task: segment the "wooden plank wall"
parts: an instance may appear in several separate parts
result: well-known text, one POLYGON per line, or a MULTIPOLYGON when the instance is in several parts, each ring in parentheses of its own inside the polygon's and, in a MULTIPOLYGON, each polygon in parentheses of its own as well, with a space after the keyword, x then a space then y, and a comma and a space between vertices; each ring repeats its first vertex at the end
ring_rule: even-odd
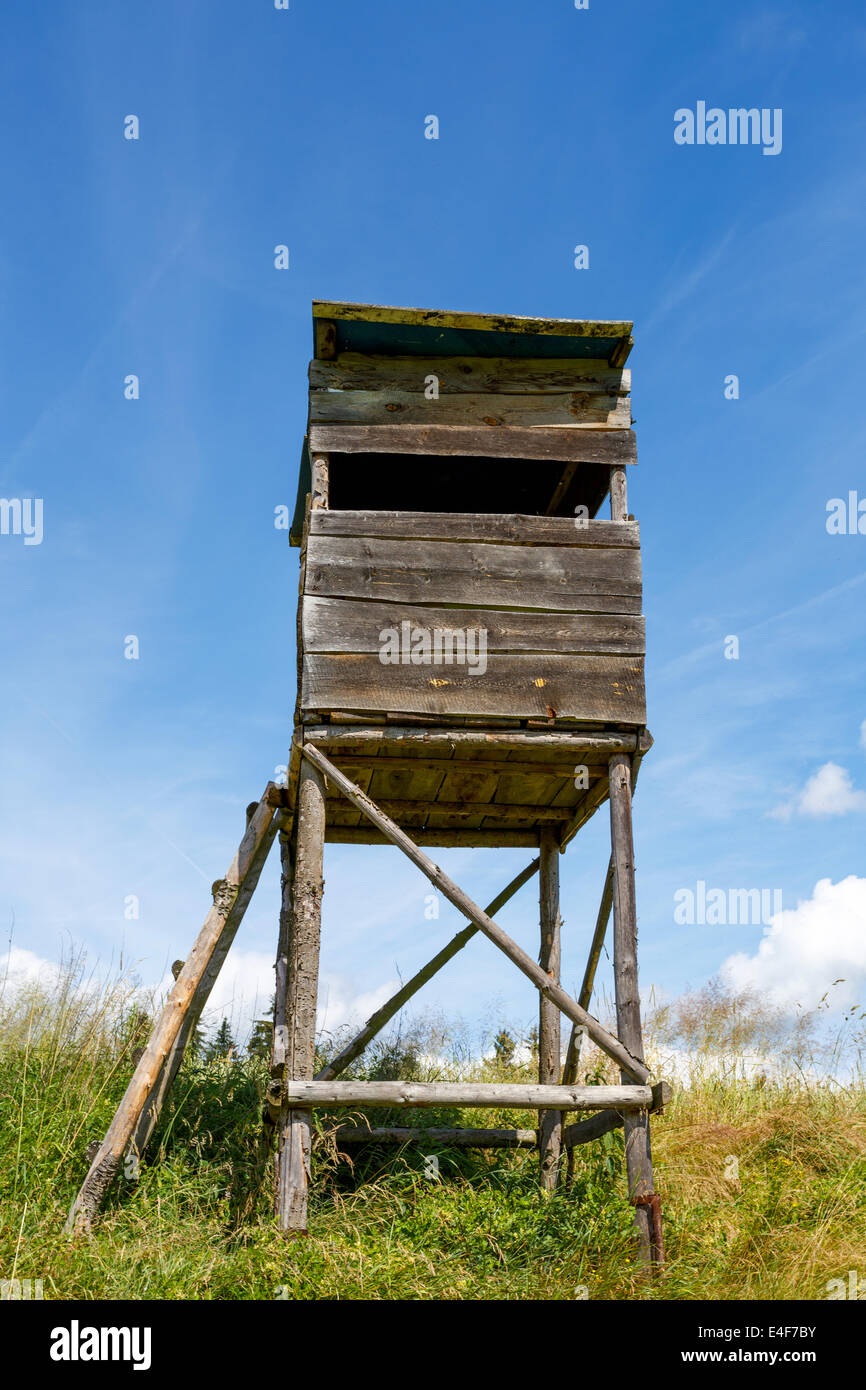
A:
POLYGON ((594 521, 578 526, 568 518, 423 513, 314 511, 310 517, 302 611, 303 667, 301 708, 304 713, 414 714, 448 718, 475 717, 537 718, 645 724, 640 547, 637 523, 594 521), (404 643, 399 665, 382 662, 383 632, 390 629, 402 634, 443 629, 486 634, 486 669, 472 670, 478 659, 459 663, 414 663, 404 643))
POLYGON ((314 360, 310 365, 310 424, 500 426, 508 427, 563 426, 586 429, 630 429, 630 370, 610 368, 606 361, 587 359, 519 359, 468 357, 380 356, 346 352, 333 361, 314 360), (433 378, 437 395, 431 395, 433 378))

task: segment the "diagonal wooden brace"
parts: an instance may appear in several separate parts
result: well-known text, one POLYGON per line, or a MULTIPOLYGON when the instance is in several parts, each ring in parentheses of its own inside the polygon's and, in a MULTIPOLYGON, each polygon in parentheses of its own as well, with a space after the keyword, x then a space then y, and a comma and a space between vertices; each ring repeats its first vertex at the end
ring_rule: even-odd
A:
POLYGON ((111 1123, 72 1206, 66 1226, 67 1232, 88 1228, 116 1174, 145 1109, 154 1094, 190 1009, 201 999, 199 988, 206 979, 214 983, 210 968, 238 928, 269 847, 284 817, 273 805, 276 788, 270 783, 251 818, 227 875, 213 886, 214 902, 168 998, 111 1123))
POLYGON ((486 935, 531 981, 545 998, 554 1004, 574 1023, 584 1027, 597 1046, 618 1063, 624 1072, 638 1083, 645 1084, 650 1076, 649 1069, 545 973, 541 967, 484 912, 392 821, 314 745, 305 743, 301 752, 357 809, 376 825, 389 840, 403 851, 445 897, 486 935))

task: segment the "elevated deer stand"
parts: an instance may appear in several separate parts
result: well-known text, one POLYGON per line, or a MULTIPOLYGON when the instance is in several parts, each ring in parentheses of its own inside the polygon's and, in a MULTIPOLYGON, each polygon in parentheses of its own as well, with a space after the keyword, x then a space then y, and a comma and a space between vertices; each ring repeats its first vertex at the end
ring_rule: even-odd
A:
POLYGON ((538 1147, 542 1188, 553 1189, 576 1146, 623 1126, 628 1183, 642 1259, 662 1260, 659 1202, 653 1186, 649 1114, 663 1105, 669 1088, 651 1084, 643 1053, 637 968, 632 796, 640 762, 652 741, 645 726, 639 530, 626 505, 626 468, 636 462, 627 369, 631 324, 510 318, 316 302, 309 419, 292 541, 301 547, 298 630, 299 694, 286 789, 270 786, 250 812, 247 831, 228 875, 215 886, 214 903, 69 1215, 72 1228, 89 1224, 127 1149, 142 1152, 277 832, 281 843, 283 893, 277 962, 272 1075, 266 1117, 279 1131, 278 1217, 285 1233, 305 1233, 314 1108, 483 1106, 538 1109, 538 1131, 338 1127, 339 1142, 443 1143, 480 1147, 538 1147), (387 1002, 330 1064, 314 1076, 314 1053, 324 843, 396 844, 469 923, 387 1002), (508 957, 539 991, 538 1085, 365 1082, 336 1079, 409 999, 480 931, 508 957), (611 853, 579 1000, 560 987, 559 855, 605 800, 610 803, 611 853), (423 846, 535 846, 540 854, 483 910, 433 862, 423 846), (536 963, 494 920, 499 909, 538 872, 541 950, 536 963), (616 1009, 616 1037, 587 1012, 611 910, 616 1009), (577 1085, 582 1037, 586 1036, 619 1065, 620 1086, 577 1085), (561 1070, 560 1013, 573 1025, 561 1070), (562 1117, 573 1110, 594 1113, 566 1127, 562 1117), (611 520, 596 517, 609 494, 611 520))

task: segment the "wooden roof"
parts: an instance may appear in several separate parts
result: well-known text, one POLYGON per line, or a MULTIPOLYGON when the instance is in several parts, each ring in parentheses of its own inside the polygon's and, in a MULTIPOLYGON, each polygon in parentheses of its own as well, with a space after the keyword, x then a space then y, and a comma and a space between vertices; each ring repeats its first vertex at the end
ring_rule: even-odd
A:
POLYGON ((612 366, 624 366, 632 344, 632 321, 597 321, 486 314, 313 300, 314 351, 317 358, 349 351, 381 354, 459 356, 511 356, 606 359, 612 366), (334 324, 334 335, 322 334, 321 325, 334 324))

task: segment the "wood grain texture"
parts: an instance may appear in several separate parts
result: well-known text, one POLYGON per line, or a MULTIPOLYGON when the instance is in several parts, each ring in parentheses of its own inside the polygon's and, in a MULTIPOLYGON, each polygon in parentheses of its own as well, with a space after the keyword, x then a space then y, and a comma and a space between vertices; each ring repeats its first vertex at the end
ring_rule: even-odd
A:
POLYGON ((619 548, 640 549, 639 522, 588 519, 578 526, 573 518, 516 514, 334 510, 311 515, 309 527, 311 535, 461 542, 468 541, 526 546, 559 546, 614 549, 619 548))
POLYGON ((637 459, 635 435, 630 429, 575 429, 565 426, 515 427, 503 426, 310 424, 309 447, 311 451, 342 454, 359 453, 429 454, 466 457, 499 457, 592 463, 636 465, 637 459))
POLYGON ((334 1135, 338 1145, 389 1143, 396 1144, 412 1144, 485 1149, 533 1149, 538 1145, 536 1130, 528 1129, 443 1128, 375 1127, 368 1129, 359 1126, 341 1125, 336 1127, 334 1135))
POLYGON ((500 655, 492 653, 483 676, 472 675, 466 666, 384 666, 374 654, 305 655, 303 666, 302 709, 323 713, 333 709, 437 715, 506 715, 529 718, 567 717, 639 725, 646 721, 642 657, 500 655))
POLYGON ((568 755, 586 753, 609 756, 616 752, 633 752, 639 739, 645 752, 652 746, 652 738, 644 729, 640 733, 595 731, 568 732, 557 730, 484 730, 419 728, 408 726, 366 726, 350 727, 331 724, 313 724, 304 730, 305 738, 333 749, 365 747, 367 751, 391 747, 400 749, 401 754, 416 747, 422 754, 426 750, 460 750, 463 754, 503 752, 545 758, 551 754, 568 755))
POLYGON ((289 1105, 303 1108, 352 1106, 382 1108, 453 1106, 471 1108, 493 1108, 577 1110, 635 1110, 652 1104, 652 1088, 646 1084, 611 1086, 565 1086, 512 1083, 421 1083, 398 1081, 311 1081, 291 1080, 286 1083, 286 1098, 289 1105))
POLYGON ((434 375, 438 380, 439 399, 449 395, 556 395, 571 392, 628 398, 631 387, 631 373, 629 369, 611 368, 604 358, 531 358, 380 354, 347 351, 331 362, 312 360, 309 369, 310 392, 378 392, 392 390, 424 396, 429 375, 434 375))
POLYGON ((384 538, 354 538, 313 534, 307 539, 305 595, 454 606, 620 613, 640 612, 641 580, 640 550, 623 547, 542 546, 528 547, 469 542, 431 541, 421 547, 409 540, 384 538))
MULTIPOLYGON (((291 924, 288 943, 286 1007, 287 1026, 285 1076, 304 1080, 313 1076, 319 953, 323 883, 323 851, 326 819, 324 783, 319 771, 306 760, 301 770, 298 794, 291 924)), ((277 1208, 280 1229, 288 1234, 306 1232, 311 1146, 312 1113, 288 1106, 283 1080, 277 1208)))
POLYGON ((631 422, 630 398, 601 391, 572 390, 531 394, 519 393, 480 393, 456 392, 429 399, 423 394, 424 376, 420 376, 422 391, 387 387, 377 390, 322 390, 309 392, 310 425, 342 424, 391 427, 395 425, 494 427, 554 427, 574 429, 629 429, 631 422))
POLYGON ((314 320, 360 320, 369 322, 516 333, 588 338, 628 337, 634 328, 631 321, 596 321, 489 314, 466 311, 454 311, 346 302, 313 300, 312 307, 314 320))
POLYGON ((645 651, 645 620, 641 614, 607 614, 546 613, 516 609, 466 609, 408 604, 399 606, 375 601, 323 598, 307 594, 302 602, 304 649, 306 653, 378 653, 382 646, 381 632, 406 622, 424 631, 484 628, 487 652, 514 653, 643 655, 645 651))
MULTIPOLYGON (((637 919, 634 870, 634 853, 631 806, 631 761, 626 755, 616 754, 610 761, 610 811, 613 875, 614 979, 618 1036, 632 1055, 643 1059, 643 1047, 637 963, 637 919)), ((625 1155, 630 1199, 643 1198, 653 1192, 653 1173, 648 1108, 625 1118, 625 1155)), ((640 1258, 648 1264, 652 1257, 651 1217, 648 1207, 639 1205, 635 1209, 635 1227, 640 1258)))

